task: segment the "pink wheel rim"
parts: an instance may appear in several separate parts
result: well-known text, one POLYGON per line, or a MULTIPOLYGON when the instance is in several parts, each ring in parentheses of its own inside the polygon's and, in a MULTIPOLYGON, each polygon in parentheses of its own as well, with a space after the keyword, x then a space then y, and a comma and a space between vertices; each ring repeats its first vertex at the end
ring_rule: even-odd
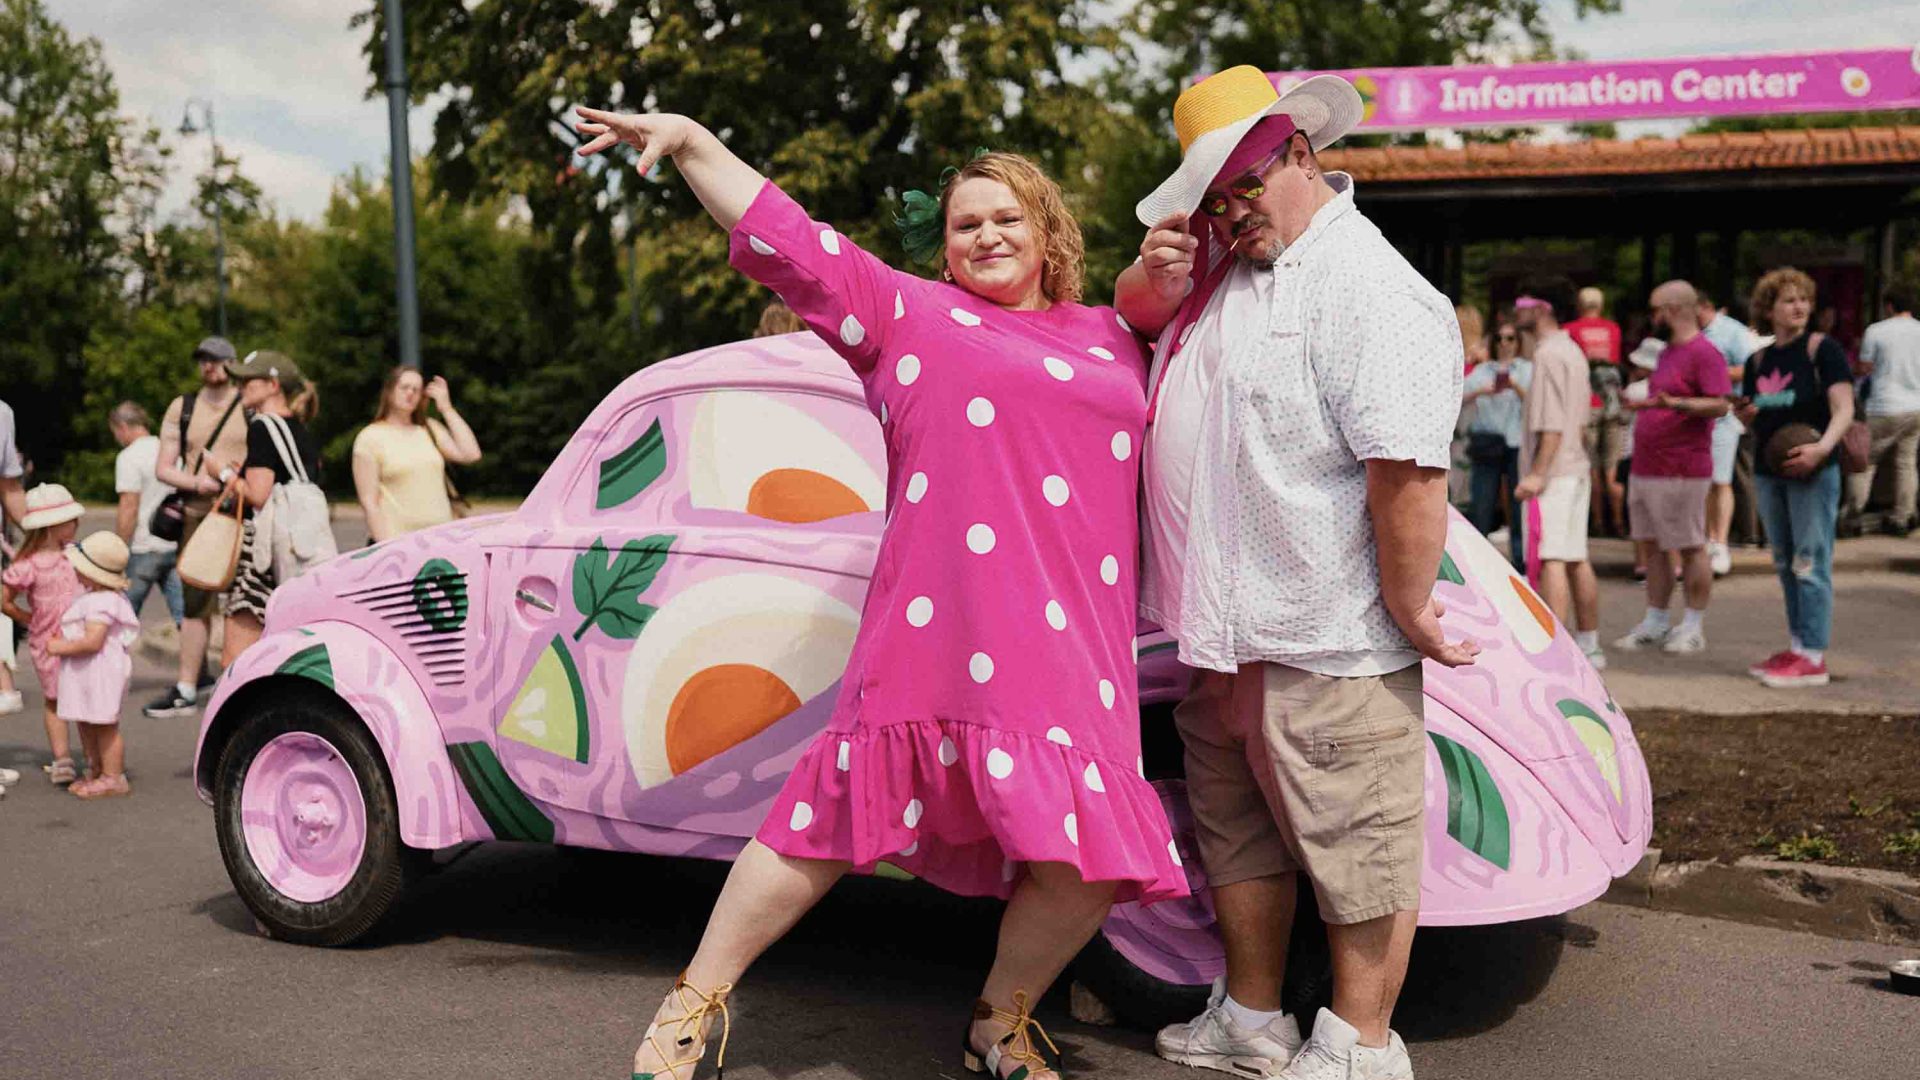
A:
POLYGON ((1208 985, 1225 970, 1224 951, 1217 933, 1205 876, 1201 868, 1184 781, 1166 780, 1153 783, 1160 794, 1192 894, 1187 898, 1144 906, 1135 902, 1114 905, 1101 930, 1108 941, 1128 962, 1155 978, 1181 985, 1208 985))
POLYGON ((353 878, 364 854, 367 833, 365 804, 355 773, 336 748, 324 738, 308 732, 290 732, 276 737, 263 746, 250 766, 242 786, 240 802, 245 846, 256 868, 276 891, 296 902, 315 903, 339 894, 353 878))

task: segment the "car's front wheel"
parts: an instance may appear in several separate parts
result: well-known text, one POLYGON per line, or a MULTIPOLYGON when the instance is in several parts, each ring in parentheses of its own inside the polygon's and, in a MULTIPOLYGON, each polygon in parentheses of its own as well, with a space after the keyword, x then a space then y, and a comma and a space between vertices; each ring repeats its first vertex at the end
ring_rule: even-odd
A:
POLYGON ((239 896, 269 936, 301 944, 337 946, 362 938, 387 915, 421 861, 400 839, 396 802, 381 752, 370 732, 341 704, 299 694, 263 704, 241 722, 219 758, 214 785, 217 836, 224 863, 239 896))

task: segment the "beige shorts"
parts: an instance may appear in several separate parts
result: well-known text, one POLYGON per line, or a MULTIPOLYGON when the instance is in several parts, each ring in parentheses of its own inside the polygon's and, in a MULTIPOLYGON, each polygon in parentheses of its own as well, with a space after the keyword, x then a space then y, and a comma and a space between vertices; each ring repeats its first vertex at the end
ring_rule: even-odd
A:
POLYGON ((1652 541, 1661 551, 1682 551, 1703 546, 1707 542, 1705 504, 1711 481, 1709 477, 1693 478, 1631 476, 1629 486, 1629 512, 1633 540, 1652 541))
POLYGON ((1576 476, 1558 476, 1549 478, 1543 490, 1526 507, 1526 528, 1534 530, 1539 560, 1579 563, 1588 561, 1588 530, 1591 494, 1591 476, 1584 473, 1576 476))
POLYGON ((1243 665, 1239 676, 1203 671, 1174 715, 1186 748, 1186 777, 1199 848, 1210 882, 1217 886, 1304 870, 1313 885, 1323 920, 1345 925, 1418 908, 1424 837, 1425 740, 1421 665, 1383 676, 1335 678, 1274 664, 1243 665))

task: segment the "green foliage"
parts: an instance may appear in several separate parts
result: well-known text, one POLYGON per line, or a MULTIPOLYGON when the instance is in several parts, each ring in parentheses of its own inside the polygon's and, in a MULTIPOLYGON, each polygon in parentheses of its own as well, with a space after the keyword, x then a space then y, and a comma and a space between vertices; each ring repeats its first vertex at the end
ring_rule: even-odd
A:
POLYGON ((1834 841, 1824 836, 1814 836, 1804 832, 1797 837, 1779 842, 1775 848, 1775 857, 1788 861, 1822 861, 1834 858, 1838 853, 1838 848, 1834 841))
POLYGON ((1920 860, 1920 829, 1912 829, 1889 835, 1883 846, 1883 852, 1888 855, 1905 857, 1920 860))

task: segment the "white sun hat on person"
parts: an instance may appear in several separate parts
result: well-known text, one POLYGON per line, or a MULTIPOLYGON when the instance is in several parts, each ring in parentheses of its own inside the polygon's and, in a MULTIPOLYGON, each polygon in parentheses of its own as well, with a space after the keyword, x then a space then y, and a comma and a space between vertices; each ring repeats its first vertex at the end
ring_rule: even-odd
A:
POLYGON ((1174 123, 1184 158, 1179 168, 1135 207, 1140 222, 1151 227, 1175 212, 1190 217, 1197 209, 1209 185, 1232 156, 1244 137, 1262 120, 1270 116, 1287 116, 1298 131, 1305 134, 1316 153, 1351 131, 1364 117, 1364 103, 1357 90, 1341 76, 1315 75, 1279 93, 1267 75, 1251 65, 1239 65, 1211 75, 1183 91, 1174 105, 1174 123))
POLYGON ((27 492, 25 498, 25 513, 16 524, 24 530, 35 530, 79 519, 85 510, 64 485, 56 483, 42 483, 27 492))

